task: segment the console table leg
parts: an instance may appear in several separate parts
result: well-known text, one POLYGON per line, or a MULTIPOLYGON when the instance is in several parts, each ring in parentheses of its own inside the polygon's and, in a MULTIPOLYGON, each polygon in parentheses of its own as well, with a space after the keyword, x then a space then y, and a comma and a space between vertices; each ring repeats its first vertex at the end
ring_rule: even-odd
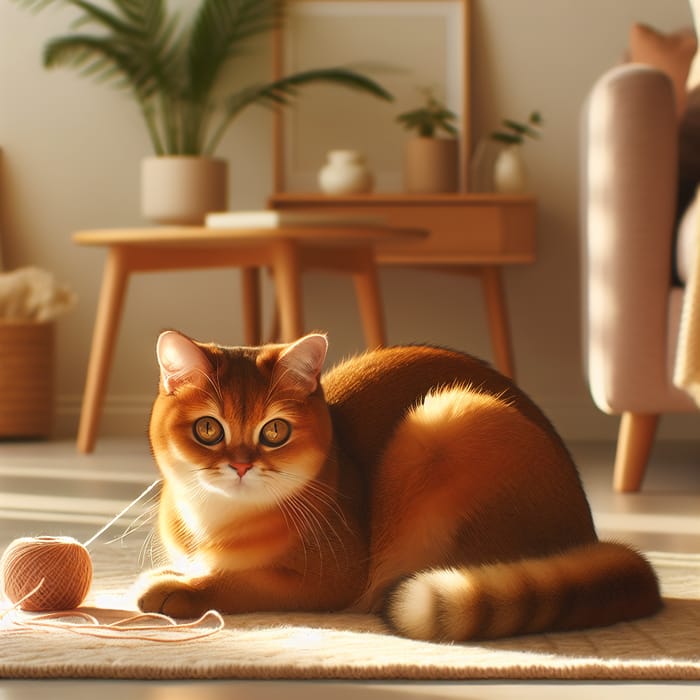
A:
POLYGON ((490 332, 494 353, 496 368, 505 375, 514 378, 515 374, 512 345, 507 309, 500 268, 496 266, 484 266, 481 270, 481 282, 485 300, 490 332))
POLYGON ((106 259, 96 316, 81 412, 77 443, 78 450, 83 453, 91 453, 94 448, 101 416, 104 397, 116 339, 129 272, 125 255, 119 248, 111 248, 106 259))

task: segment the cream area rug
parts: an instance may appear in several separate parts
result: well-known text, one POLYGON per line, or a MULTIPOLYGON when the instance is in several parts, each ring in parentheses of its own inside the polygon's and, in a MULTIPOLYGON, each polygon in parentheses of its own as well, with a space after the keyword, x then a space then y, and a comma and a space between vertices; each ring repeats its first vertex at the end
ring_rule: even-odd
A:
MULTIPOLYGON (((56 627, 21 626, 33 616, 0 608, 0 678, 203 679, 473 680, 477 679, 700 680, 700 555, 651 553, 650 557, 661 579, 665 603, 663 611, 652 618, 584 632, 535 635, 484 643, 440 644, 418 642, 393 636, 376 617, 344 614, 261 614, 224 617, 223 628, 216 630, 216 619, 207 617, 196 629, 173 632, 160 628, 142 635, 113 633, 102 639, 64 625, 56 627)), ((85 606, 104 625, 127 616, 133 608, 128 592, 140 551, 117 542, 92 552, 96 577, 85 606)))

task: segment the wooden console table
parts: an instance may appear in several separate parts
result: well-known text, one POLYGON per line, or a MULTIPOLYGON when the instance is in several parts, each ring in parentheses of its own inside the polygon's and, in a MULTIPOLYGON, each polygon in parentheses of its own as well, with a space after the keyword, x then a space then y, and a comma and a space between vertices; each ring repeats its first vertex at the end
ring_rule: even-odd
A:
POLYGON ((492 193, 466 193, 429 195, 383 194, 354 195, 341 197, 318 194, 280 193, 270 198, 269 206, 276 209, 333 212, 366 213, 383 217, 388 226, 411 226, 429 230, 430 236, 407 246, 399 241, 383 247, 377 254, 377 262, 382 265, 425 267, 474 275, 480 278, 484 295, 496 367, 505 374, 514 377, 515 369, 507 308, 501 273, 504 266, 534 263, 536 255, 536 199, 530 195, 507 195, 492 193))
POLYGON ((282 342, 289 342, 304 334, 301 275, 305 269, 318 268, 352 275, 367 345, 371 347, 386 344, 384 318, 375 265, 375 248, 400 240, 416 242, 427 234, 419 229, 360 225, 326 226, 315 225, 251 229, 220 229, 197 227, 111 229, 77 232, 72 239, 79 245, 107 247, 107 253, 92 340, 78 434, 78 450, 91 453, 94 447, 127 286, 131 273, 223 267, 240 267, 242 272, 242 300, 246 344, 255 345, 261 343, 259 269, 265 267, 273 270, 282 342))

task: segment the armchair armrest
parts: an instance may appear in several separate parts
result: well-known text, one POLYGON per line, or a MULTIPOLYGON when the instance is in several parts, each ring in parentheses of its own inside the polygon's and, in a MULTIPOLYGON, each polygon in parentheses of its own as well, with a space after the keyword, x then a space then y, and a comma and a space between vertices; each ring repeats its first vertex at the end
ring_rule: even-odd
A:
POLYGON ((678 123, 671 80, 657 69, 637 64, 626 64, 609 70, 595 84, 584 107, 582 127, 582 173, 581 182, 583 317, 585 367, 594 400, 602 410, 611 413, 658 411, 661 393, 671 384, 667 369, 668 310, 673 230, 677 195, 678 161, 678 123))

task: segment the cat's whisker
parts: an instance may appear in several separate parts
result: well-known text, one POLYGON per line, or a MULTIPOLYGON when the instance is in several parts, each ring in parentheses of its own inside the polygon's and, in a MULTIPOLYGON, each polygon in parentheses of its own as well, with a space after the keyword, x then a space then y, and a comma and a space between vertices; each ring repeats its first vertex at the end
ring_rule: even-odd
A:
POLYGON ((140 568, 146 564, 146 551, 150 552, 150 565, 153 566, 153 542, 155 538, 155 530, 150 530, 146 535, 139 551, 138 563, 140 568))
MULTIPOLYGON (((287 497, 288 502, 292 503, 300 514, 302 514, 320 549, 320 543, 316 534, 318 530, 325 540, 335 559, 336 567, 340 568, 340 564, 336 555, 336 548, 331 540, 330 532, 342 549, 347 560, 347 553, 343 539, 336 530, 332 521, 326 511, 330 511, 348 528, 347 521, 335 502, 323 491, 319 491, 324 498, 317 498, 301 489, 287 497), (320 503, 313 502, 317 499, 320 503)), ((285 472, 277 472, 277 474, 295 480, 299 480, 296 476, 285 472)), ((315 484, 319 489, 323 485, 315 484)))
POLYGON ((319 577, 323 577, 323 558, 322 554, 323 550, 318 534, 320 526, 317 520, 309 510, 304 506, 303 502, 300 502, 294 497, 286 499, 286 505, 303 524, 303 531, 300 532, 300 537, 306 554, 307 536, 311 538, 319 555, 319 577))
POLYGON ((131 534, 136 531, 145 524, 151 521, 157 514, 159 498, 159 494, 155 494, 144 501, 144 510, 133 518, 126 526, 120 534, 105 541, 105 544, 112 544, 118 541, 122 541, 131 534))
POLYGON ((304 577, 308 570, 308 553, 305 539, 300 525, 297 521, 294 510, 290 508, 291 504, 282 495, 278 493, 273 484, 266 482, 266 487, 273 498, 283 517, 288 528, 293 528, 297 534, 302 547, 304 558, 304 577))
POLYGON ((143 526, 152 521, 157 514, 155 510, 148 511, 150 512, 140 514, 129 523, 121 534, 106 541, 106 544, 112 544, 116 542, 125 540, 130 535, 139 530, 143 526))
POLYGON ((319 501, 324 505, 333 511, 344 526, 349 531, 351 529, 345 514, 338 504, 337 499, 339 495, 336 490, 316 480, 312 480, 307 483, 308 488, 319 501))
POLYGON ((325 513, 310 500, 300 496, 296 503, 298 507, 302 508, 313 521, 315 528, 319 530, 326 542, 333 556, 337 570, 341 569, 337 554, 337 549, 331 540, 331 535, 336 540, 343 552, 347 563, 347 553, 344 542, 325 513))
MULTIPOLYGON (((323 550, 318 533, 322 533, 330 550, 334 552, 333 546, 316 513, 321 511, 307 500, 300 491, 291 495, 287 494, 277 497, 276 501, 281 510, 285 509, 292 517, 295 529, 304 548, 305 562, 307 557, 306 540, 310 537, 321 555, 323 550)), ((273 484, 273 480, 268 479, 265 483, 272 493, 277 494, 277 487, 273 484)), ((326 525, 337 538, 337 534, 331 523, 326 518, 326 525)), ((322 557, 320 563, 322 575, 322 557)), ((279 476, 280 472, 275 475, 279 476)), ((336 557, 336 565, 338 564, 336 557)))
MULTIPOLYGON (((302 502, 324 518, 330 527, 330 522, 327 516, 323 512, 322 507, 330 511, 347 527, 347 522, 343 513, 338 507, 336 503, 326 494, 322 490, 315 492, 310 488, 307 490, 312 493, 305 493, 302 491, 295 493, 292 497, 302 502), (318 505, 313 501, 319 501, 318 505)), ((337 535, 333 527, 333 533, 337 535)))
POLYGON ((314 497, 335 514, 347 530, 351 531, 350 525, 347 521, 345 514, 338 504, 337 500, 339 496, 338 492, 333 488, 315 479, 307 479, 291 472, 283 471, 278 471, 277 474, 283 478, 293 482, 312 493, 314 497))

